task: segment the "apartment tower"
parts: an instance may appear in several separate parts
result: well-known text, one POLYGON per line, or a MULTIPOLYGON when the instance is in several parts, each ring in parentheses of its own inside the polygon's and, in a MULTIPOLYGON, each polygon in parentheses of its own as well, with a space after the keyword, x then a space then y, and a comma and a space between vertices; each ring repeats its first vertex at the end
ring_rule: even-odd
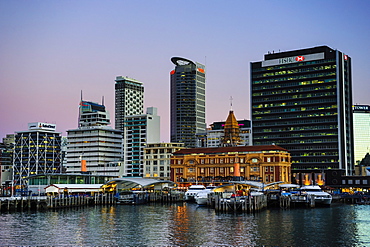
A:
POLYGON ((121 76, 117 76, 115 82, 115 129, 120 129, 118 130, 124 131, 124 117, 132 115, 140 115, 144 113, 144 90, 143 83, 137 80, 130 78, 121 76))
POLYGON ((126 116, 125 121, 123 137, 123 156, 124 164, 123 171, 122 175, 126 177, 144 177, 144 148, 150 143, 156 143, 160 142, 160 118, 157 114, 157 108, 153 107, 148 107, 146 114, 126 116))

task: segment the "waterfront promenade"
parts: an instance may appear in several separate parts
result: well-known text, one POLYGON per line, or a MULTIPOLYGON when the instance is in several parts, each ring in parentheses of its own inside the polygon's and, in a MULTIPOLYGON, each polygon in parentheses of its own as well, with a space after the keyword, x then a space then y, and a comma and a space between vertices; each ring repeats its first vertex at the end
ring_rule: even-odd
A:
MULTIPOLYGON (((110 193, 104 194, 96 194, 92 196, 81 195, 67 196, 61 195, 57 197, 53 196, 42 196, 10 197, 0 197, 0 212, 9 211, 41 210, 56 209, 85 206, 102 205, 114 205, 118 203, 117 199, 114 194, 110 193)), ((170 203, 175 202, 183 202, 184 198, 181 194, 177 193, 173 194, 161 192, 157 192, 153 193, 148 193, 147 203, 152 202, 170 203)), ((135 196, 129 204, 136 204, 135 196)))
MULTIPOLYGON (((17 197, 0 197, 0 212, 22 211, 31 210, 42 210, 89 206, 98 205, 115 205, 120 203, 116 196, 110 193, 104 194, 96 194, 92 196, 81 195, 67 196, 61 195, 57 197, 53 196, 39 196, 17 197)), ((278 197, 278 198, 263 194, 256 196, 248 196, 227 198, 225 193, 217 193, 213 196, 208 198, 207 207, 213 209, 217 212, 245 212, 250 213, 263 210, 267 208, 281 208, 306 207, 312 208, 316 207, 314 199, 309 196, 292 197, 278 197)), ((138 201, 134 194, 129 202, 122 204, 129 204, 133 205, 151 203, 170 203, 185 202, 183 193, 176 193, 160 192, 147 193, 146 201, 138 201)), ((354 195, 334 195, 332 201, 351 204, 370 204, 369 198, 365 195, 356 194, 354 195)))

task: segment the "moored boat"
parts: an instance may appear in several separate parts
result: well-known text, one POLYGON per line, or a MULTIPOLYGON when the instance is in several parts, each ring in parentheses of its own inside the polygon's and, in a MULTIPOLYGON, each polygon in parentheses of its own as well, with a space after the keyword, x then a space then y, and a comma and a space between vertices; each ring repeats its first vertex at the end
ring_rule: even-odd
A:
POLYGON ((321 190, 320 186, 314 185, 308 185, 300 188, 300 191, 309 195, 313 195, 315 199, 315 204, 320 204, 329 206, 332 202, 332 198, 331 194, 328 193, 321 190))
POLYGON ((194 198, 197 204, 200 205, 207 205, 208 203, 208 198, 213 195, 214 195, 214 193, 213 189, 205 189, 201 191, 196 194, 195 198, 194 198))
POLYGON ((207 188, 203 185, 192 185, 188 187, 188 189, 185 193, 185 200, 188 201, 194 201, 195 199, 195 195, 196 197, 197 193, 202 191, 206 189, 207 188))
POLYGON ((143 204, 148 202, 149 196, 148 192, 144 191, 135 191, 132 190, 128 191, 123 191, 118 194, 117 199, 117 203, 120 204, 143 204))

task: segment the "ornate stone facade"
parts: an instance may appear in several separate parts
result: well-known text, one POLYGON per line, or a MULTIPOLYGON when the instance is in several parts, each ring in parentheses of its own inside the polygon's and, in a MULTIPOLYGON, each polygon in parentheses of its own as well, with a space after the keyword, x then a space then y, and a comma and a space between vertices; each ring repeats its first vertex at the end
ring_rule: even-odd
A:
POLYGON ((175 152, 171 158, 171 180, 178 183, 182 187, 186 187, 192 184, 198 183, 208 185, 208 184, 219 185, 224 184, 231 180, 249 180, 267 183, 282 181, 286 183, 290 183, 291 171, 291 157, 287 150, 275 145, 267 145, 263 146, 247 146, 231 147, 209 148, 203 148, 183 149, 175 152))

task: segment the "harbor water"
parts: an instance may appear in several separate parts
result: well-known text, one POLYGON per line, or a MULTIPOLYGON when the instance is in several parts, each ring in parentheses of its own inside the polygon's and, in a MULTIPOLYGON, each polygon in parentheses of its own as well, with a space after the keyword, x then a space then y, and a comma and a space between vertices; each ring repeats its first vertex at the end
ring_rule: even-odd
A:
POLYGON ((0 214, 0 245, 31 246, 49 245, 58 246, 220 246, 370 246, 370 235, 368 230, 370 225, 370 205, 333 204, 328 208, 316 208, 266 209, 256 213, 218 213, 213 209, 190 203, 179 203, 175 204, 164 204, 97 206, 41 211, 9 212, 0 214))

